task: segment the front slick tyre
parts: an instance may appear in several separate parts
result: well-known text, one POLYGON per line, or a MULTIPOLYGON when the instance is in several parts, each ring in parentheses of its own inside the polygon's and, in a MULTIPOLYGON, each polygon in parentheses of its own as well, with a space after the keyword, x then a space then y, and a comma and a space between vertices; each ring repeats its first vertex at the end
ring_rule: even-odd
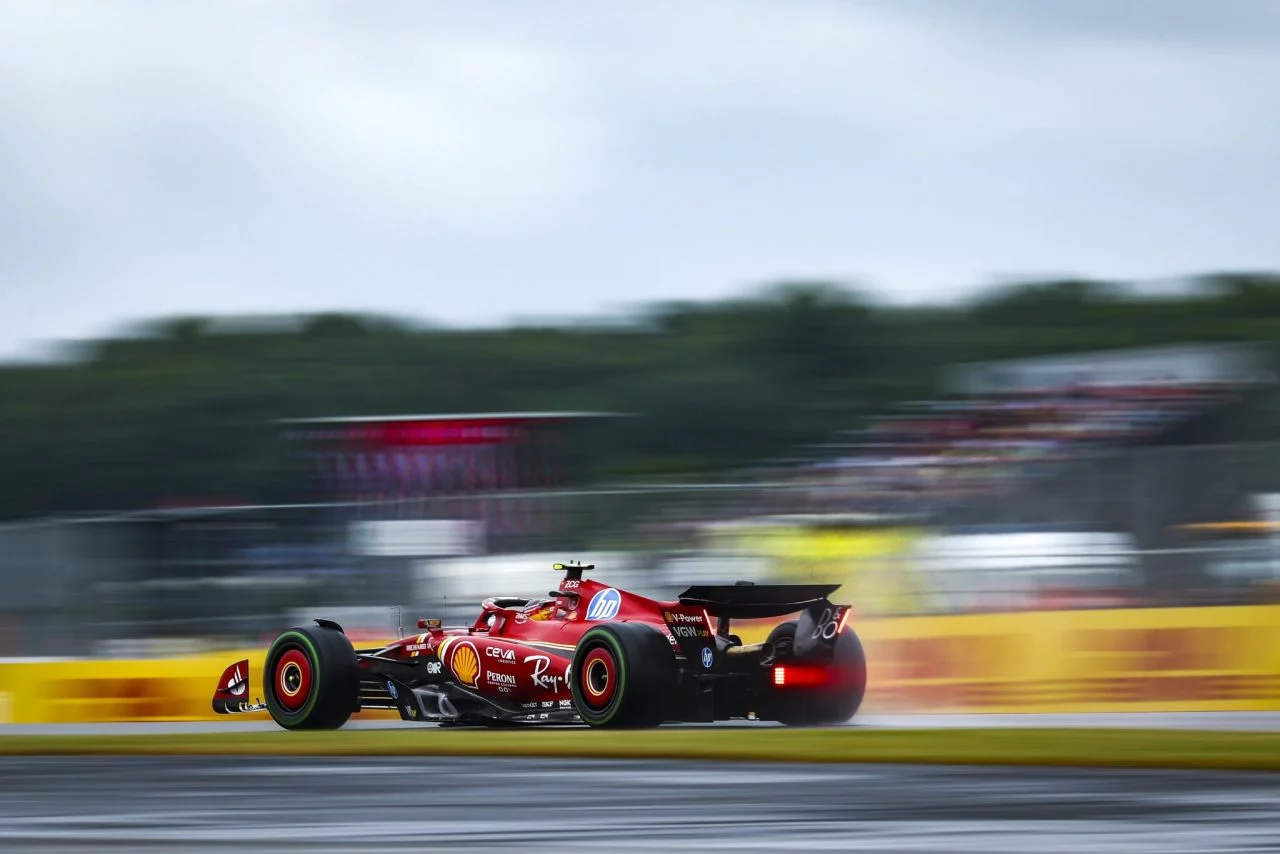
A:
POLYGON ((574 707, 583 722, 593 727, 630 728, 647 728, 659 726, 667 719, 667 701, 676 679, 676 662, 669 642, 663 634, 644 624, 614 623, 594 627, 586 632, 576 646, 570 672, 570 686, 574 707))
POLYGON ((358 699, 359 681, 358 663, 352 644, 342 632, 326 627, 294 627, 281 633, 269 648, 264 665, 265 700, 273 720, 283 728, 291 730, 337 729, 344 724, 355 710, 358 699))

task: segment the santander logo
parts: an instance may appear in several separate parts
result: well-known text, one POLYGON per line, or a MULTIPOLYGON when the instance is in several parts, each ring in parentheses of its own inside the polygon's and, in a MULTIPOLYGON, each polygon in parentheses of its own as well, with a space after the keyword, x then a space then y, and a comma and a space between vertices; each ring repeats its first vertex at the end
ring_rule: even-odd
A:
POLYGON ((244 694, 246 690, 246 681, 241 672, 239 665, 237 665, 234 671, 228 679, 224 689, 234 696, 240 696, 244 694))

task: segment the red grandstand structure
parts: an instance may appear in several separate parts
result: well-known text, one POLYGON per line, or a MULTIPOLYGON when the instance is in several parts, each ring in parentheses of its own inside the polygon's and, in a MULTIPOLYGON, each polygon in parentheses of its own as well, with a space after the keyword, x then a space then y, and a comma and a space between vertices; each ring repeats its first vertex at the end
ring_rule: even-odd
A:
POLYGON ((285 439, 303 453, 315 477, 312 495, 317 501, 353 507, 362 516, 376 515, 385 518, 449 518, 482 521, 495 532, 527 529, 540 495, 578 484, 591 475, 593 433, 590 428, 612 414, 596 412, 495 412, 487 413, 386 415, 293 419, 282 422, 285 439))
POLYGON ((568 485, 583 475, 585 463, 574 444, 586 424, 610 415, 590 412, 527 412, 366 416, 296 419, 284 421, 286 439, 301 446, 312 462, 322 498, 341 501, 377 501, 462 495, 500 491, 550 489, 568 485))

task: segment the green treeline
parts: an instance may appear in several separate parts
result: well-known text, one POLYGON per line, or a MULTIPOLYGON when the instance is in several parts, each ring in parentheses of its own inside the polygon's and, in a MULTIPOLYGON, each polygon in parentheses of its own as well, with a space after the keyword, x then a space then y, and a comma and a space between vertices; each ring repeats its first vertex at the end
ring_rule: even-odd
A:
POLYGON ((637 414, 611 427, 599 467, 602 477, 697 472, 785 454, 798 444, 823 440, 900 400, 937 395, 938 370, 950 363, 1179 342, 1280 341, 1280 275, 1220 275, 1201 278, 1194 296, 1140 299, 1121 285, 1083 281, 1038 283, 1001 289, 964 304, 891 309, 827 283, 781 285, 732 301, 654 305, 625 324, 468 331, 429 328, 392 319, 329 315, 282 319, 277 325, 237 326, 191 318, 158 323, 136 336, 96 343, 72 361, 0 367, 0 516, 11 518, 66 511, 134 509, 180 498, 280 502, 297 498, 300 481, 271 422, 278 418, 340 415, 529 410, 602 410, 637 414))

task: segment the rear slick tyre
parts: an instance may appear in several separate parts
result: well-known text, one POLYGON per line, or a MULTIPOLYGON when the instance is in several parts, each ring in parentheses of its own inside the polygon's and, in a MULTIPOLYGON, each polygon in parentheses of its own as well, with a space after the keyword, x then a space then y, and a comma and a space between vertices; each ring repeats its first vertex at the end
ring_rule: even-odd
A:
POLYGON ((584 634, 576 646, 570 669, 569 680, 574 707, 583 722, 594 728, 653 728, 665 722, 669 711, 667 704, 677 673, 676 661, 669 642, 663 634, 645 624, 617 623, 593 627, 584 634))
POLYGON ((267 652, 263 672, 265 700, 273 720, 281 727, 290 730, 339 729, 355 711, 358 703, 359 673, 357 658, 350 640, 342 632, 326 627, 294 627, 280 633, 267 652))
MULTIPOLYGON (((775 689, 775 716, 778 721, 788 726, 818 726, 843 724, 852 719, 860 707, 865 695, 867 676, 865 652, 857 635, 852 629, 846 627, 837 639, 832 662, 840 675, 835 686, 780 692, 775 689)), ((793 620, 776 626, 767 639, 784 659, 791 654, 796 624, 793 620)))

